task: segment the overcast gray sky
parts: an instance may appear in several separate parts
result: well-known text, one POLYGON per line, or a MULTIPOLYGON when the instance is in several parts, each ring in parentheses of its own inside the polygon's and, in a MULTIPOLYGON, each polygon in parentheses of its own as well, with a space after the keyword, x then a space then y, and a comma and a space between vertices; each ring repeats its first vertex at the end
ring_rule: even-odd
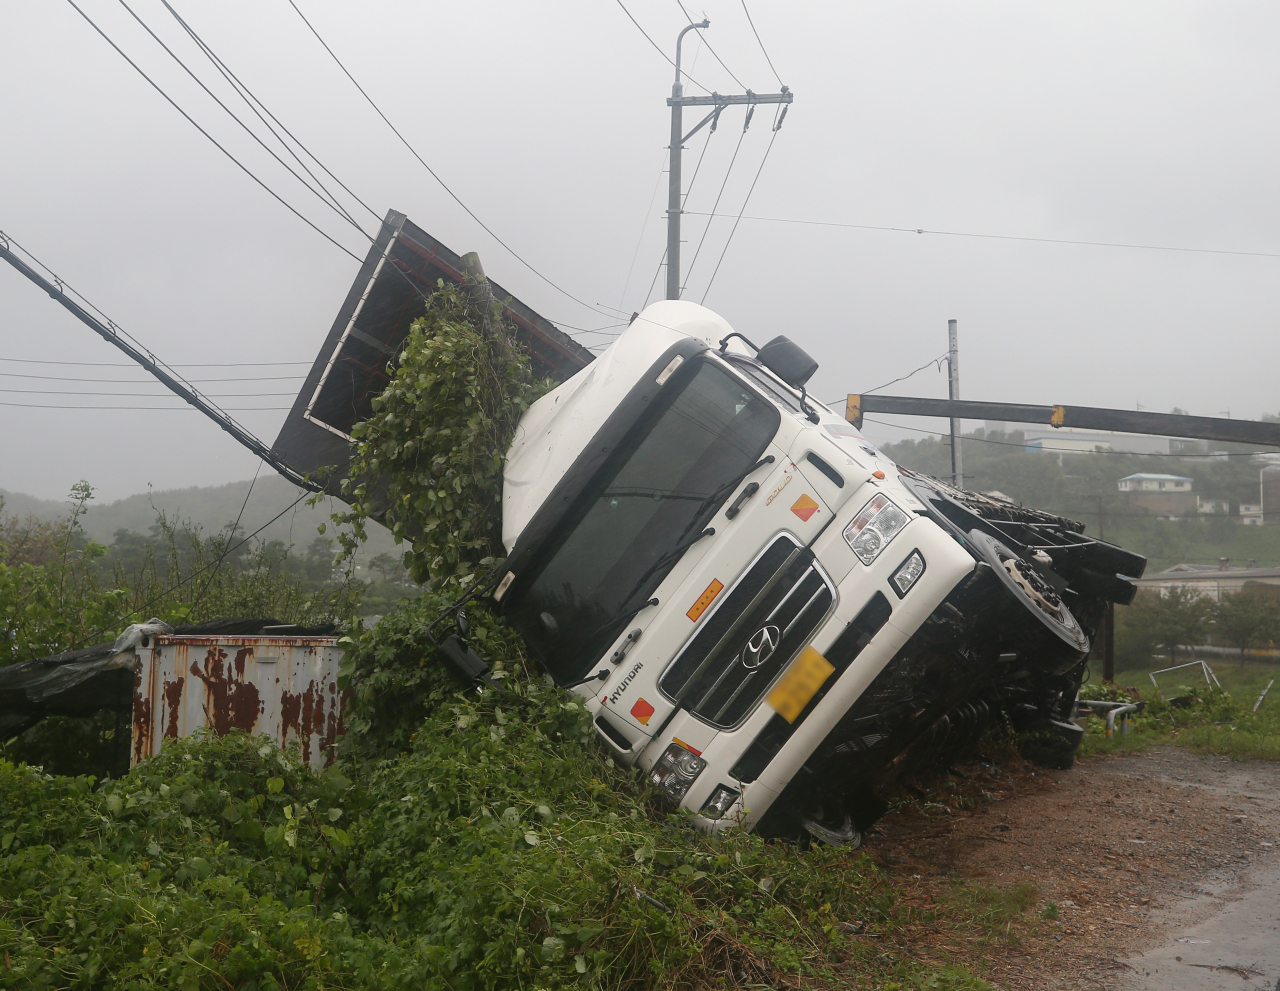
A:
MULTIPOLYGON (((1280 253, 1277 188, 1280 6, 1260 3, 748 3, 771 62, 796 96, 745 212, 752 217, 979 234, 1280 253)), ((283 0, 170 0, 176 9, 261 100, 379 215, 395 207, 457 251, 479 250, 489 274, 556 323, 601 328, 643 304, 663 252, 664 152, 672 71, 614 0, 548 3, 296 0, 327 42, 443 180, 496 233, 564 293, 532 273, 487 235, 393 137, 283 0)), ((947 318, 959 319, 965 398, 1145 408, 1253 418, 1276 410, 1280 258, 1145 250, 742 220, 705 301, 753 340, 787 333, 822 362, 812 388, 821 399, 873 388, 943 353, 947 318)), ((262 367, 184 368, 219 396, 259 436, 272 441, 298 383, 305 366, 268 363, 312 360, 359 265, 271 198, 183 119, 64 0, 0 4, 0 52, 9 94, 1 111, 0 227, 169 363, 260 362, 262 367)), ((154 407, 148 410, 0 407, 0 487, 54 498, 85 477, 108 499, 144 490, 249 478, 256 460, 200 416, 164 395, 140 370, 99 364, 126 360, 6 265, 0 272, 0 404, 154 407)), ((76 2, 203 126, 283 197, 361 258, 369 244, 270 160, 139 27, 118 0, 76 2)), ((737 0, 685 1, 690 13, 711 18, 707 39, 744 86, 766 93, 779 86, 737 0)), ((731 109, 710 141, 686 209, 711 210, 742 132, 742 110, 731 109)), ((744 136, 719 209, 736 216, 769 143, 772 114, 762 107, 744 136)), ((212 87, 213 69, 158 0, 128 2, 212 87)), ((627 0, 627 8, 668 54, 685 19, 675 0, 627 0)), ((691 33, 684 62, 699 84, 726 94, 740 87, 691 33)), ((685 296, 700 301, 734 222, 714 221, 685 296)), ((891 392, 945 396, 944 377, 929 369, 891 392)), ((698 247, 706 217, 686 218, 686 260, 698 247)), ((685 154, 687 176, 703 151, 701 135, 685 154)))

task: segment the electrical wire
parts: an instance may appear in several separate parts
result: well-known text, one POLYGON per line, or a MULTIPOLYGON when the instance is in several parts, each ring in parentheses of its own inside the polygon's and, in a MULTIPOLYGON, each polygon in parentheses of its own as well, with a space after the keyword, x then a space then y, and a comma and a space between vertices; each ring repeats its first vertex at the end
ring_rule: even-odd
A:
POLYGON ((867 395, 878 391, 889 386, 908 379, 912 377, 919 372, 929 367, 937 365, 940 372, 940 363, 949 357, 950 352, 947 352, 935 359, 929 361, 905 375, 878 386, 873 389, 864 391, 861 395, 867 395))
MULTIPOLYGON (((0 402, 0 406, 28 408, 73 410, 93 410, 172 411, 185 411, 190 410, 200 412, 191 406, 170 407, 110 406, 92 406, 18 403, 6 402, 0 402)), ((288 410, 293 407, 221 407, 219 411, 273 411, 288 410)))
MULTIPOLYGON (((630 12, 621 0, 616 0, 617 4, 654 49, 674 68, 678 68, 673 60, 666 53, 649 35, 630 12)), ((692 77, 684 69, 679 69, 680 73, 693 84, 709 95, 712 91, 692 77)))
MULTIPOLYGON (((255 362, 181 363, 165 366, 171 368, 220 367, 255 367, 289 365, 313 365, 312 361, 262 361, 255 362)), ((120 363, 110 362, 84 362, 26 359, 0 357, 0 361, 8 362, 99 367, 118 367, 137 368, 137 362, 120 363)))
MULTIPOLYGON (((246 428, 211 400, 205 398, 197 388, 179 372, 155 356, 153 352, 134 338, 73 287, 63 281, 31 252, 0 230, 0 246, 9 251, 16 249, 28 258, 32 264, 47 273, 50 280, 61 293, 71 295, 82 301, 84 309, 97 314, 113 335, 126 341, 137 351, 145 354, 153 369, 161 368, 176 381, 181 383, 211 409, 217 412, 223 420, 222 426, 231 425, 245 437, 253 439, 256 444, 262 443, 246 428)), ((5 372, 0 374, 7 377, 60 379, 56 377, 34 376, 5 372)), ((260 379, 274 381, 302 376, 273 376, 260 379)), ((34 404, 5 403, 6 406, 37 408, 34 404)), ((230 411, 259 411, 263 408, 236 408, 230 411)), ((43 408, 90 408, 86 407, 47 406, 43 408)), ((253 379, 226 379, 225 381, 244 381, 253 379)), ((139 384, 124 379, 122 384, 139 384)), ((96 383, 101 379, 85 379, 96 383)), ((120 407, 100 407, 106 409, 114 409, 120 407)), ((155 407, 137 407, 144 410, 155 407)), ((192 409, 191 405, 179 408, 192 409)), ((66 377, 59 380, 74 380, 66 377)))
MULTIPOLYGON (((1260 455, 1275 454, 1275 450, 1252 451, 1248 452, 1192 453, 1131 452, 1112 450, 1103 450, 1081 451, 1076 449, 1041 447, 1033 449, 1037 452, 1083 455, 1098 455, 1133 457, 1175 458, 1181 460, 1217 460, 1223 457, 1255 457, 1260 455)), ((949 438, 949 433, 913 427, 887 421, 883 421, 864 416, 863 423, 874 423, 897 429, 949 438)), ((961 438, 965 443, 980 443, 1017 448, 1023 450, 1030 450, 1025 443, 981 438, 966 435, 961 438)))
POLYGON ((230 552, 231 544, 239 527, 244 511, 251 496, 264 461, 259 459, 254 475, 239 512, 228 532, 227 541, 221 554, 216 561, 212 572, 206 580, 190 610, 193 613, 205 596, 224 561, 230 552))
POLYGON ((451 198, 487 233, 514 258, 529 271, 558 292, 582 306, 599 313, 597 308, 573 295, 536 269, 482 221, 440 177, 395 126, 359 83, 322 37, 293 0, 286 0, 317 40, 372 108, 413 156, 451 198))
POLYGON ((775 121, 775 126, 771 134, 770 141, 759 167, 745 198, 743 204, 728 238, 725 243, 715 269, 703 293, 700 303, 705 303, 706 298, 722 264, 730 244, 737 230, 742 217, 774 144, 778 132, 777 121, 775 121))
POLYGON ((707 237, 715 215, 715 211, 722 197, 735 164, 746 133, 745 125, 740 135, 716 198, 715 203, 694 254, 693 258, 685 272, 684 277, 680 290, 682 297, 707 237))
POLYGON ((693 189, 700 171, 701 165, 704 159, 714 128, 714 123, 712 128, 708 130, 703 148, 700 154, 688 186, 684 192, 681 201, 681 213, 693 189))
POLYGON ((647 308, 658 278, 666 261, 667 252, 665 246, 659 262, 642 306, 641 310, 647 308))
POLYGON ((275 131, 259 112, 258 107, 324 172, 373 217, 377 223, 382 219, 371 207, 344 183, 302 142, 266 106, 235 74, 211 48, 177 12, 167 0, 160 1, 202 51, 223 77, 239 94, 246 104, 300 166, 344 213, 352 223, 356 223, 341 205, 337 199, 293 150, 275 131))
POLYGON ((193 72, 186 64, 151 28, 124 0, 117 1, 151 37, 224 112, 229 116, 263 149, 327 207, 336 212, 339 217, 352 225, 366 237, 373 240, 347 212, 330 197, 326 199, 327 189, 322 193, 305 180, 272 149, 193 72))
MULTIPOLYGON (((90 392, 36 389, 36 390, 0 388, 0 393, 36 395, 61 395, 107 397, 149 398, 166 399, 172 397, 172 393, 161 395, 153 393, 90 392)), ((295 392, 272 392, 270 393, 251 393, 206 395, 206 398, 245 398, 295 396, 295 392)))
MULTIPOLYGON (((117 615, 106 625, 101 627, 77 641, 68 648, 68 652, 76 649, 91 639, 102 635, 115 627, 117 623, 133 614, 142 614, 157 602, 188 583, 213 566, 212 563, 199 569, 155 596, 139 607, 117 615)), ((233 550, 237 549, 262 532, 311 495, 309 491, 304 491, 283 510, 237 544, 233 550)), ((351 458, 340 469, 345 470, 355 458, 351 458)))
MULTIPOLYGON (((716 60, 729 75, 739 87, 745 90, 749 89, 733 72, 714 49, 700 30, 699 37, 703 44, 716 60)), ((683 4, 682 0, 675 0, 691 26, 695 22, 683 4)))
POLYGON ((778 82, 780 86, 784 85, 780 76, 774 67, 770 57, 756 28, 746 5, 745 0, 741 0, 744 13, 770 68, 778 82))
MULTIPOLYGON (((1088 246, 1187 253, 1193 253, 1266 258, 1280 258, 1280 252, 1267 252, 1116 242, 1110 242, 996 234, 870 225, 771 217, 743 216, 742 220, 790 224, 942 236, 1081 246, 1088 246)), ((693 215, 712 216, 692 211, 687 211, 693 215)))
POLYGON ((666 149, 651 196, 650 202, 646 210, 640 233, 638 237, 620 299, 620 306, 625 300, 636 262, 652 212, 658 190, 661 184, 662 177, 665 172, 670 153, 670 149, 666 149))
MULTIPOLYGON (((111 379, 37 375, 21 373, 0 372, 0 376, 55 381, 66 381, 85 382, 105 384, 132 384, 136 385, 149 384, 146 380, 136 380, 132 379, 120 380, 111 379)), ((198 379, 182 379, 183 384, 217 382, 237 382, 294 380, 303 379, 307 376, 265 376, 261 377, 245 377, 198 379)))
POLYGON ((283 206, 336 247, 358 262, 362 260, 285 200, 214 138, 189 115, 108 36, 73 0, 66 0, 89 25, 177 111, 230 160, 283 206))

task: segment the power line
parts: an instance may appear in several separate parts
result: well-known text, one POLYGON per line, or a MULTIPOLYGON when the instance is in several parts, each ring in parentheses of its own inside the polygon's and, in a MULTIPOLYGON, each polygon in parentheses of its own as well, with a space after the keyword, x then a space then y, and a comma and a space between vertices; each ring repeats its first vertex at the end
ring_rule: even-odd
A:
POLYGON ((323 203, 367 237, 370 237, 357 222, 329 196, 326 189, 323 194, 300 176, 215 94, 209 88, 186 64, 151 28, 128 4, 125 0, 117 0, 134 19, 213 101, 230 116, 254 141, 323 203))
MULTIPOLYGON (((167 366, 173 368, 218 367, 254 367, 292 365, 313 365, 312 361, 262 361, 256 362, 179 363, 167 366)), ((0 357, 0 361, 8 362, 98 367, 121 367, 136 368, 137 364, 133 362, 125 363, 103 362, 84 362, 26 359, 0 357)))
POLYGON ((713 274, 707 285, 700 302, 704 303, 722 263, 756 185, 776 139, 781 120, 779 119, 775 124, 769 143, 756 174, 744 200, 743 204, 728 238, 725 243, 713 274))
MULTIPOLYGON (((110 397, 151 398, 167 399, 173 394, 161 395, 151 393, 92 392, 51 390, 40 389, 36 390, 0 388, 0 393, 36 395, 47 395, 96 396, 110 397)), ((206 394, 206 398, 247 398, 293 396, 296 392, 272 393, 206 394)))
MULTIPOLYGON (((114 628, 115 624, 131 615, 143 613, 158 601, 190 582, 214 565, 210 563, 199 569, 155 596, 139 607, 130 610, 113 618, 108 625, 101 627, 72 644, 69 650, 74 650, 92 638, 98 637, 114 628)), ((311 495, 309 491, 304 491, 283 510, 237 544, 233 550, 237 550, 286 514, 311 495)), ((351 458, 341 467, 344 471, 355 458, 351 458)))
POLYGON ((747 19, 764 55, 780 86, 782 85, 782 79, 775 69, 761 38, 755 26, 745 2, 745 0, 741 0, 742 6, 747 19))
POLYGON ((684 283, 681 287, 681 296, 687 285, 709 232, 711 225, 716 216, 715 212, 726 188, 746 133, 747 128, 744 126, 737 143, 716 198, 713 208, 703 232, 693 258, 684 274, 684 283))
POLYGON ((659 276, 666 261, 667 254, 665 247, 657 267, 655 273, 641 309, 647 308, 649 300, 652 294, 659 276))
MULTIPOLYGON (((828 227, 955 237, 1019 241, 1024 242, 1150 250, 1187 253, 1215 254, 1247 257, 1280 258, 1280 252, 1266 252, 1115 242, 1037 237, 885 226, 881 226, 770 217, 744 216, 745 220, 754 221, 828 227)), ((686 211, 692 215, 713 216, 695 211, 686 211)))
MULTIPOLYGON (((312 485, 280 459, 250 431, 211 400, 205 398, 198 389, 119 326, 83 295, 62 280, 28 250, 0 230, 0 255, 105 340, 120 349, 188 403, 198 408, 243 445, 252 450, 288 478, 307 487, 312 485), (15 248, 33 263, 28 265, 14 253, 15 248), (32 265, 48 273, 49 278, 40 275, 32 265), (83 306, 71 299, 72 295, 83 302, 83 306), (89 311, 97 314, 102 320, 96 319, 89 311)), ((0 373, 6 377, 41 378, 17 373, 0 373)), ((35 406, 31 404, 5 403, 9 406, 35 406)), ((262 408, 246 408, 233 411, 257 411, 262 408)), ((47 408, 81 408, 48 406, 47 408)), ((271 379, 278 380, 286 377, 278 376, 271 379)))
POLYGON ((286 201, 215 139, 188 114, 149 76, 72 0, 66 0, 89 25, 176 110, 231 161, 282 205, 297 217, 335 246, 358 262, 362 260, 286 201))
POLYGON ((620 299, 620 305, 624 302, 627 294, 637 258, 642 244, 649 220, 652 214, 657 192, 661 184, 662 176, 665 171, 670 150, 664 152, 663 158, 653 190, 650 202, 646 210, 641 229, 629 268, 620 299))
MULTIPOLYGON (((675 69, 677 65, 666 53, 649 35, 630 12, 621 0, 615 0, 626 15, 654 49, 675 69)), ((680 72, 683 77, 708 94, 712 91, 689 75, 687 71, 681 68, 680 72)))
MULTIPOLYGON (((745 89, 749 89, 738 78, 721 58, 701 32, 699 32, 699 38, 708 50, 716 60, 740 88, 745 89)), ((681 9, 690 25, 695 23, 685 7, 682 0, 675 0, 681 9)))
POLYGON ((950 352, 947 352, 937 358, 929 361, 905 375, 878 386, 873 389, 864 391, 863 395, 869 394, 897 383, 909 379, 919 372, 929 367, 937 365, 942 361, 948 357, 950 352))
POLYGON ((217 560, 211 573, 191 606, 192 614, 203 599, 219 570, 222 563, 230 553, 232 541, 239 527, 244 511, 251 496, 264 461, 259 459, 254 475, 239 512, 228 533, 226 544, 217 560))
MULTIPOLYGON (((108 384, 131 384, 135 385, 150 384, 145 381, 129 379, 124 380, 37 375, 21 373, 0 372, 0 376, 55 381, 69 381, 108 384)), ((243 377, 200 379, 183 379, 184 383, 233 382, 264 381, 297 380, 306 376, 264 376, 262 377, 243 377)))
MULTIPOLYGON (((195 410, 192 406, 169 407, 111 406, 92 406, 18 403, 6 402, 0 402, 0 406, 28 408, 75 410, 120 410, 151 411, 182 411, 195 410)), ((288 410, 293 407, 219 407, 220 411, 271 411, 288 410)))
POLYGON ((575 296, 555 283, 535 268, 504 241, 465 204, 440 177, 392 123, 336 55, 293 0, 287 1, 321 45, 373 109, 407 149, 455 202, 489 235, 528 270, 552 288, 585 308, 598 312, 597 308, 575 296))
MULTIPOLYGON (((341 207, 337 199, 320 181, 311 170, 292 149, 274 130, 258 111, 258 107, 322 170, 377 221, 381 220, 378 214, 343 182, 302 142, 295 136, 237 76, 166 0, 160 0, 165 7, 201 49, 215 67, 233 87, 262 123, 334 203, 341 207)), ((348 213, 343 209, 348 219, 355 223, 348 213)))

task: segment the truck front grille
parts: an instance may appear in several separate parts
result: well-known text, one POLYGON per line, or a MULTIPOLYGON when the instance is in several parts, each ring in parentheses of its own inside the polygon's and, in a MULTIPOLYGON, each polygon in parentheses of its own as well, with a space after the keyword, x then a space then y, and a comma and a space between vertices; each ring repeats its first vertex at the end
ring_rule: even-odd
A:
POLYGON ((789 535, 780 536, 768 547, 721 602, 659 680, 663 693, 709 724, 726 729, 741 722, 809 640, 834 603, 834 591, 829 579, 819 568, 812 553, 789 535))

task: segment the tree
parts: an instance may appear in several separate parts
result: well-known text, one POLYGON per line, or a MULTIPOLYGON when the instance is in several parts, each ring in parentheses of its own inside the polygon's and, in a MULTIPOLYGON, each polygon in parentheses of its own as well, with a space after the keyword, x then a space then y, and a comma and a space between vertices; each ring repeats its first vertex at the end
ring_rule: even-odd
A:
POLYGON ((1270 597, 1247 591, 1242 591, 1222 598, 1217 605, 1214 618, 1214 633, 1229 645, 1239 648, 1241 665, 1247 649, 1261 646, 1280 636, 1280 606, 1270 597))
POLYGON ((428 300, 426 315, 415 322, 396 360, 387 367, 392 381, 372 402, 374 414, 351 430, 358 446, 342 486, 351 510, 332 515, 334 522, 352 529, 338 534, 343 559, 351 556, 365 537, 365 522, 376 513, 375 502, 386 500, 384 520, 397 542, 411 545, 402 558, 415 581, 462 579, 488 567, 505 554, 501 539, 501 504, 504 458, 522 414, 554 384, 534 377, 529 357, 513 346, 501 322, 499 305, 477 284, 463 288, 442 285, 428 300))
POLYGON ((405 577, 405 570, 397 557, 391 554, 383 552, 370 559, 368 566, 370 571, 380 574, 384 582, 392 582, 405 577))
POLYGON ((1174 586, 1166 591, 1160 600, 1153 616, 1154 628, 1158 641, 1168 649, 1171 666, 1177 662, 1176 650, 1182 646, 1195 646, 1203 643, 1210 627, 1214 606, 1213 602, 1185 586, 1174 586))

